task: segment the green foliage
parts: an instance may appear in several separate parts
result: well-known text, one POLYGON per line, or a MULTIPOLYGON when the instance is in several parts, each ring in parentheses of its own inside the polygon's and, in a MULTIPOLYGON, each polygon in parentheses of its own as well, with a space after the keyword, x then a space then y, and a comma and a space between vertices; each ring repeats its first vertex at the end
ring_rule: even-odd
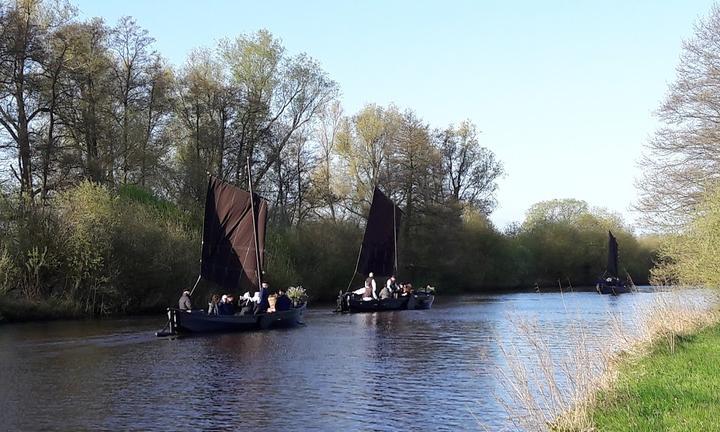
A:
POLYGON ((586 202, 575 200, 553 200, 536 204, 532 206, 522 227, 515 235, 518 247, 525 251, 531 257, 530 264, 520 281, 524 285, 557 286, 559 281, 565 286, 569 283, 573 285, 591 285, 604 272, 607 259, 607 231, 612 231, 619 243, 621 277, 628 274, 636 284, 647 283, 649 266, 653 255, 653 250, 638 242, 634 235, 624 226, 618 216, 601 209, 590 209, 586 202))
POLYGON ((274 245, 281 245, 281 253, 269 250, 267 271, 271 276, 273 285, 286 288, 290 286, 301 285, 308 288, 308 293, 313 299, 332 300, 340 290, 346 289, 356 261, 362 233, 357 225, 347 222, 316 221, 305 224, 301 227, 283 230, 269 230, 279 232, 269 235, 268 248, 274 245), (281 269, 280 275, 282 279, 275 274, 276 269, 281 269))
POLYGON ((106 187, 86 181, 65 193, 59 199, 59 216, 67 231, 65 254, 64 255, 69 292, 69 296, 84 305, 84 310, 89 313, 106 313, 119 295, 111 282, 115 275, 115 268, 112 256, 112 237, 117 222, 113 199, 106 187))
POLYGON ((690 285, 704 285, 720 288, 720 187, 707 194, 699 207, 695 217, 680 234, 665 237, 660 250, 659 265, 653 270, 652 274, 655 281, 660 284, 680 283, 690 285))
POLYGON ((602 392, 599 396, 599 401, 593 412, 593 419, 598 431, 699 431, 720 430, 720 419, 715 411, 720 403, 720 327, 715 326, 682 341, 671 351, 666 344, 659 344, 652 353, 636 362, 626 364, 621 368, 619 380, 611 391, 602 392))
POLYGON ((308 297, 305 289, 301 285, 296 287, 289 287, 286 293, 289 298, 295 303, 302 303, 306 302, 308 297))
MULTIPOLYGON (((71 308, 63 306, 63 310, 94 315, 164 308, 192 281, 198 270, 200 236, 197 228, 184 222, 183 214, 174 206, 138 188, 122 188, 117 195, 97 183, 84 182, 58 196, 48 208, 13 208, 5 210, 1 221, 7 228, 0 237, 0 295, 10 306, 15 305, 30 314, 43 310, 45 304, 71 304, 71 308)), ((18 314, 10 310, 2 314, 11 319, 18 314)))

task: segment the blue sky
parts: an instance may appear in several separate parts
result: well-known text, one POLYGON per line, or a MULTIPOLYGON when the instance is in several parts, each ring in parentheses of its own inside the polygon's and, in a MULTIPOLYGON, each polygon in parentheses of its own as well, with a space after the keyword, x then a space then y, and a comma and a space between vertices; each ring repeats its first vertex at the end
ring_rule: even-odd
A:
POLYGON ((432 1, 260 1, 74 0, 83 17, 100 16, 113 25, 122 15, 131 15, 156 38, 156 49, 176 65, 182 64, 189 50, 201 46, 214 47, 216 40, 266 28, 282 40, 289 53, 308 52, 342 88, 342 101, 347 113, 353 113, 366 103, 395 104, 402 108, 411 108, 434 127, 471 119, 482 131, 482 144, 495 152, 507 169, 498 191, 499 206, 491 217, 498 226, 523 219, 528 207, 538 201, 556 198, 575 198, 622 213, 629 222, 636 216, 629 210, 637 195, 634 182, 639 173, 637 165, 645 144, 658 125, 653 116, 674 77, 683 40, 692 36, 694 23, 709 12, 712 1, 432 1))

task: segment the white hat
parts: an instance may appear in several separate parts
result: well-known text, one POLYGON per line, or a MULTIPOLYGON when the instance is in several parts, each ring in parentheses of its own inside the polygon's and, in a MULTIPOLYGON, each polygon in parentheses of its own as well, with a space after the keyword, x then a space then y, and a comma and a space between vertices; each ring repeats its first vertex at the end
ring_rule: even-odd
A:
POLYGON ((374 277, 374 276, 373 272, 370 272, 368 276, 370 277, 374 277))

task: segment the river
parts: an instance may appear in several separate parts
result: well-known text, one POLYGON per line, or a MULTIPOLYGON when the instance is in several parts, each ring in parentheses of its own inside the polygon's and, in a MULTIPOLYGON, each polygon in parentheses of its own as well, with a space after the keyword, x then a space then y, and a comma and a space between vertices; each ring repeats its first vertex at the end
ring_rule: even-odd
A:
POLYGON ((305 325, 292 329, 174 338, 156 338, 153 333, 164 325, 163 317, 0 325, 0 428, 4 430, 313 430, 343 431, 366 430, 466 430, 512 428, 498 399, 504 394, 498 373, 508 360, 499 348, 504 344, 523 344, 517 330, 517 319, 531 320, 548 332, 548 345, 558 350, 573 349, 570 333, 576 320, 587 323, 592 343, 603 344, 612 334, 611 320, 636 320, 658 294, 644 288, 640 293, 611 297, 590 292, 564 293, 514 293, 438 298, 432 310, 340 315, 321 308, 307 310, 305 325))

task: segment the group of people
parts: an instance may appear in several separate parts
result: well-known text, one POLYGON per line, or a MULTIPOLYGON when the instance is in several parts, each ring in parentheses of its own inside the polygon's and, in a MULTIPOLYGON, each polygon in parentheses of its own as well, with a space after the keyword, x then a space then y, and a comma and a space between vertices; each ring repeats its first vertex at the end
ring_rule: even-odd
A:
MULTIPOLYGON (((270 294, 269 284, 263 282, 260 289, 251 296, 249 292, 245 292, 242 297, 236 300, 232 294, 224 294, 221 296, 217 294, 213 294, 209 303, 207 311, 208 315, 247 315, 290 310, 293 306, 292 301, 283 290, 278 290, 277 294, 270 294)), ((192 304, 190 298, 190 291, 185 290, 179 301, 179 309, 190 312, 192 309, 192 304)))
POLYGON ((374 275, 371 271, 365 281, 364 287, 354 291, 354 294, 362 295, 364 301, 381 300, 403 297, 413 293, 413 288, 411 283, 398 283, 396 278, 394 275, 387 279, 384 287, 378 292, 374 275))

